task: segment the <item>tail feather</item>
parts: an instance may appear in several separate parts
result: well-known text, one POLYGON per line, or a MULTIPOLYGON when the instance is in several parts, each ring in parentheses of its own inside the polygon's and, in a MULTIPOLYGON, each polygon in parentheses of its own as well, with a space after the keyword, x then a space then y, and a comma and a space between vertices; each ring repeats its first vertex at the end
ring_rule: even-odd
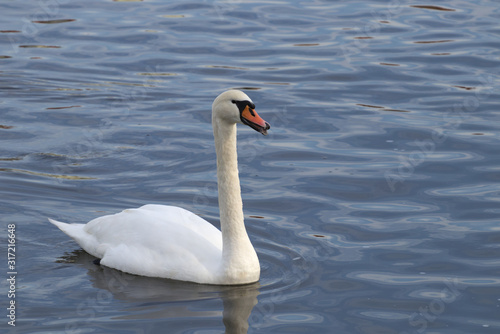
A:
POLYGON ((70 236, 72 236, 72 232, 74 232, 76 227, 79 225, 84 226, 81 224, 69 224, 62 222, 54 220, 55 219, 48 218, 49 221, 56 226, 62 231, 70 236))
POLYGON ((61 222, 48 218, 49 221, 56 226, 62 231, 69 236, 76 242, 86 251, 92 255, 100 258, 103 256, 102 251, 98 251, 99 247, 99 244, 95 238, 84 230, 85 224, 70 224, 61 222))
POLYGON ((80 246, 84 246, 82 244, 82 239, 86 233, 83 229, 85 225, 83 224, 70 224, 57 221, 50 218, 48 218, 48 220, 66 234, 75 240, 80 246))

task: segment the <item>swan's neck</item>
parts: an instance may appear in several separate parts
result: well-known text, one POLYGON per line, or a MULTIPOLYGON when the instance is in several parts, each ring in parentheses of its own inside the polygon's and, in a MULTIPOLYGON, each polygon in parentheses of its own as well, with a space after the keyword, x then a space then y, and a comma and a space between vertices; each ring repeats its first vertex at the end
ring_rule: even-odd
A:
POLYGON ((257 256, 247 234, 244 223, 243 209, 237 163, 236 128, 236 124, 230 124, 222 120, 213 119, 213 123, 215 143, 217 159, 218 196, 219 202, 221 229, 223 242, 222 263, 224 274, 235 280, 241 280, 243 277, 256 272, 256 281, 260 272, 260 268, 257 256))

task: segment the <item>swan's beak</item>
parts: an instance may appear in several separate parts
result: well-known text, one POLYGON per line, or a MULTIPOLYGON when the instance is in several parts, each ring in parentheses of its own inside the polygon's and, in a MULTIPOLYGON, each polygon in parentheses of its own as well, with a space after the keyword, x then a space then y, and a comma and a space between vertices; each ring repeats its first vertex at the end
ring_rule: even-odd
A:
POLYGON ((270 124, 263 120, 257 113, 254 109, 252 109, 247 105, 243 111, 241 113, 241 121, 245 124, 264 135, 267 135, 267 130, 271 129, 270 128, 270 124))

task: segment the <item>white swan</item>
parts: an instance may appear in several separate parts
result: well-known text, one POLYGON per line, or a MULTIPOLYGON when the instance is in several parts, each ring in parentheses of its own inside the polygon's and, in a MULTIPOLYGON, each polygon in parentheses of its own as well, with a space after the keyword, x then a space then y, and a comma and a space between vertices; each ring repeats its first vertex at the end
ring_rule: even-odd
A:
POLYGON ((217 170, 221 231, 200 217, 180 207, 148 204, 136 209, 128 209, 116 214, 99 217, 85 224, 67 224, 50 219, 48 220, 72 238, 87 252, 100 259, 100 264, 126 272, 143 276, 160 277, 206 284, 228 285, 253 283, 260 279, 260 266, 258 258, 245 230, 237 162, 236 133, 236 123, 243 123, 265 135, 270 127, 255 111, 255 106, 247 95, 237 90, 229 90, 219 95, 214 101, 212 107, 212 121, 217 159, 217 170))

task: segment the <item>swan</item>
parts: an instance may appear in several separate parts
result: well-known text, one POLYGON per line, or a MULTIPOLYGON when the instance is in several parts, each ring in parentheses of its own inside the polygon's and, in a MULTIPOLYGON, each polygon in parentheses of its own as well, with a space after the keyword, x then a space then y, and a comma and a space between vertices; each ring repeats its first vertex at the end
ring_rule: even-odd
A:
POLYGON ((119 213, 96 218, 85 224, 67 224, 49 218, 49 221, 77 242, 85 251, 99 259, 96 263, 128 273, 144 276, 166 278, 203 284, 226 285, 239 285, 257 282, 260 277, 260 264, 255 250, 245 229, 237 162, 236 123, 244 124, 265 135, 271 126, 256 113, 254 103, 246 94, 238 90, 229 90, 220 94, 212 103, 212 122, 217 160, 218 194, 221 230, 195 214, 179 207, 154 204, 148 204, 138 208, 125 210, 119 213))

